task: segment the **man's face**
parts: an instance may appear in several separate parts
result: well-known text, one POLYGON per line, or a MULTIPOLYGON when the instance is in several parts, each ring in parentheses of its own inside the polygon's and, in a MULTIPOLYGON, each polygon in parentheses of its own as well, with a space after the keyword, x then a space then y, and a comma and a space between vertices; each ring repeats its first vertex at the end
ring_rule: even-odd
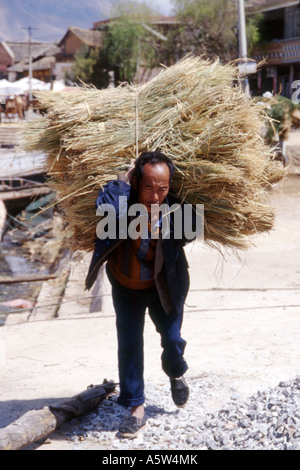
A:
POLYGON ((148 162, 144 167, 143 176, 138 189, 138 203, 143 204, 147 209, 148 213, 152 212, 151 211, 151 205, 160 206, 163 202, 167 195, 169 191, 170 181, 170 174, 169 169, 167 164, 162 162, 163 163, 157 163, 153 165, 148 162))

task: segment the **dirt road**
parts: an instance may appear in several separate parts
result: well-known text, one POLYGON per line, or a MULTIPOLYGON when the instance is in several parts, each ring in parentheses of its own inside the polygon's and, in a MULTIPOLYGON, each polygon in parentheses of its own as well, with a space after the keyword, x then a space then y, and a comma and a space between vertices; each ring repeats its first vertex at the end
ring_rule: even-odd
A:
MULTIPOLYGON (((239 259, 231 253, 222 256, 216 251, 199 244, 187 247, 187 251, 190 267, 191 287, 187 302, 182 333, 187 342, 186 357, 189 367, 187 376, 200 378, 204 375, 215 375, 222 379, 223 386, 220 390, 218 401, 222 403, 233 386, 241 393, 247 394, 299 375, 300 353, 299 341, 300 333, 300 267, 299 263, 300 231, 300 177, 293 175, 272 196, 272 201, 277 209, 277 221, 273 231, 254 240, 256 245, 239 259)), ((0 427, 4 427, 29 409, 39 408, 54 400, 72 396, 82 391, 91 383, 100 383, 104 378, 118 380, 116 350, 115 320, 108 289, 104 311, 87 315, 69 310, 69 315, 56 320, 38 321, 2 327, 0 331, 0 368, 1 376, 0 427)), ((160 367, 160 340, 151 322, 147 318, 145 336, 145 380, 165 383, 166 379, 160 367)), ((54 435, 46 449, 68 449, 69 443, 54 435)))

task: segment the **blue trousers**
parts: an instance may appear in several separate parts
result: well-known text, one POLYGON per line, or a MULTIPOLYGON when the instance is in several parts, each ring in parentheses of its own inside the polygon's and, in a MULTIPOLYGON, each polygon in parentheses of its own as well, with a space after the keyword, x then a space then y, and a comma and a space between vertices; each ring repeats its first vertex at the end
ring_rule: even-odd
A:
POLYGON ((161 344, 163 351, 161 357, 163 371, 171 378, 181 377, 189 367, 183 357, 186 341, 181 338, 181 328, 183 316, 183 312, 179 315, 175 313, 166 314, 161 305, 157 289, 153 287, 148 289, 138 290, 127 289, 114 279, 107 268, 108 276, 112 285, 112 295, 116 316, 116 321, 118 340, 118 353, 120 394, 118 400, 119 405, 132 407, 143 404, 145 400, 144 391, 144 344, 143 340, 145 313, 148 307, 149 315, 161 337, 161 344))

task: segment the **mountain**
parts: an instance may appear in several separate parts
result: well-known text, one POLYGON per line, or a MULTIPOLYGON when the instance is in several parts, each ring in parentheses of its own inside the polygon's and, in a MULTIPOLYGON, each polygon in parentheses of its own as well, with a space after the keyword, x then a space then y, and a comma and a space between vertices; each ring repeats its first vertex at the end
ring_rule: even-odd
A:
POLYGON ((34 40, 47 41, 53 41, 61 39, 70 25, 90 29, 94 22, 109 17, 112 5, 114 0, 90 0, 87 2, 79 0, 0 0, 0 39, 13 41, 24 40, 28 40, 28 30, 24 29, 30 26, 37 29, 32 29, 32 37, 34 40))
MULTIPOLYGON (((0 41, 6 40, 11 41, 24 41, 28 39, 28 27, 32 26, 32 39, 40 41, 58 41, 63 37, 69 26, 74 26, 88 29, 92 28, 94 22, 102 20, 110 17, 111 8, 116 0, 90 0, 86 1, 82 0, 0 0, 0 41)), ((160 0, 159 5, 156 9, 163 14, 169 14, 171 0, 160 0)), ((146 0, 146 4, 153 5, 153 0, 146 0)))

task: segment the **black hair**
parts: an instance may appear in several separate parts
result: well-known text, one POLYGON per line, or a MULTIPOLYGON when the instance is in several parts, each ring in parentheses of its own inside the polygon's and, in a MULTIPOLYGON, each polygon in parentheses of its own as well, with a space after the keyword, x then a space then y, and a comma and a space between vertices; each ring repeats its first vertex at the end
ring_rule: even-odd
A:
POLYGON ((142 179, 143 175, 144 166, 149 163, 149 164, 154 165, 158 163, 166 163, 169 169, 170 175, 170 184, 174 174, 175 168, 173 163, 171 159, 162 153, 158 151, 151 152, 145 152, 141 154, 135 162, 134 170, 132 174, 132 178, 135 178, 135 184, 137 189, 142 179))

